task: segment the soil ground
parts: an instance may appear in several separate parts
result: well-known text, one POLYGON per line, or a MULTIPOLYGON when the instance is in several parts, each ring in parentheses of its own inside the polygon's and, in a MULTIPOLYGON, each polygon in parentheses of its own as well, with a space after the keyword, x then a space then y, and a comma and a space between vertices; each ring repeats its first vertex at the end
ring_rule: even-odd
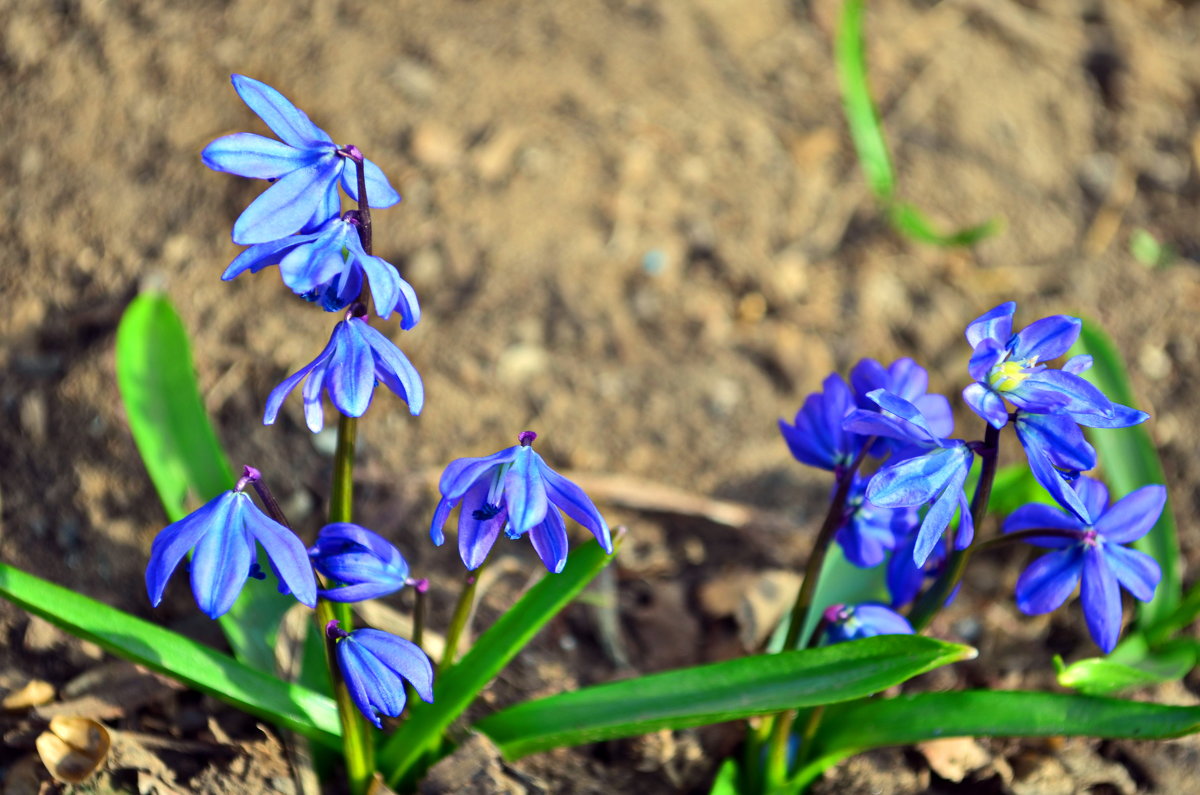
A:
MULTIPOLYGON (((395 337, 425 378, 428 407, 415 421, 391 395, 381 395, 361 426, 360 520, 398 543, 418 574, 432 578, 433 626, 445 626, 459 567, 453 548, 429 545, 430 475, 454 457, 489 454, 531 427, 547 460, 594 483, 602 509, 631 533, 616 574, 618 629, 607 635, 592 609, 574 604, 489 690, 486 707, 622 676, 731 657, 742 651, 734 595, 765 574, 792 589, 829 484, 791 459, 776 429, 832 369, 846 372, 858 358, 914 356, 931 371, 931 388, 953 396, 962 428, 977 427, 956 396, 966 377, 965 323, 1000 301, 1019 301, 1019 323, 1057 312, 1094 319, 1117 341, 1161 452, 1189 572, 1200 555, 1200 455, 1185 429, 1199 424, 1197 306, 1200 301, 1200 4, 1162 0, 903 0, 869 5, 870 73, 904 195, 947 228, 999 217, 1004 231, 968 250, 943 250, 904 241, 887 227, 861 177, 842 117, 831 49, 837 1, 737 0, 443 3, 0 0, 0 199, 6 221, 0 228, 0 559, 218 644, 214 626, 195 612, 180 576, 160 609, 150 610, 141 584, 148 547, 165 521, 126 426, 114 379, 114 329, 129 299, 150 286, 168 292, 189 328, 205 403, 233 462, 258 465, 309 538, 321 524, 331 439, 307 433, 295 398, 272 428, 259 422, 267 391, 322 348, 333 320, 287 293, 272 270, 224 284, 217 277, 237 251, 227 230, 262 185, 205 170, 197 153, 216 135, 263 128, 228 85, 234 71, 277 86, 341 143, 355 143, 388 173, 405 202, 375 216, 376 249, 416 286, 425 313, 418 328, 395 337), (1170 263, 1150 268, 1130 255, 1129 239, 1141 228, 1176 251, 1170 263), (749 506, 754 520, 738 529, 700 517, 705 497, 749 506), (693 495, 683 508, 656 501, 655 483, 693 495)), ((295 791, 279 738, 216 703, 130 671, 5 603, 0 605, 0 691, 39 677, 63 690, 82 676, 135 683, 118 710, 95 713, 136 740, 103 780, 118 791, 295 791)), ((929 749, 881 751, 840 765, 818 787, 821 792, 1183 792, 1200 765, 1200 746, 1189 740, 1160 744, 1003 741, 975 746, 985 760, 959 784, 929 749)), ((1010 595, 1024 552, 986 564, 932 632, 980 646, 980 659, 937 674, 920 686, 1052 687, 1051 655, 1094 655, 1076 605, 1035 621, 1019 616, 1010 595)), ((539 754, 508 768, 516 792, 701 792, 738 733, 727 726, 539 754)), ((513 544, 480 613, 484 621, 510 603, 538 566, 528 546, 513 544)), ((7 715, 0 764, 8 791, 18 792, 36 718, 7 715)), ((1146 696, 1195 704, 1194 680, 1146 696)))

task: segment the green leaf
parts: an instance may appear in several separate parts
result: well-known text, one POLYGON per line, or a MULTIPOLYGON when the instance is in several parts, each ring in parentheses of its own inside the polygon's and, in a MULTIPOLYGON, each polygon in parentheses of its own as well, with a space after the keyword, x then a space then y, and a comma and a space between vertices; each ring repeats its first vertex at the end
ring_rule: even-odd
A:
POLYGON ((709 795, 739 795, 738 779, 740 774, 737 762, 733 757, 725 759, 718 770, 713 782, 709 795))
POLYGON ((1192 669, 1196 662, 1196 642, 1189 638, 1181 638, 1152 650, 1140 634, 1135 633, 1126 638, 1109 657, 1083 659, 1068 665, 1063 664, 1060 657, 1054 657, 1059 685, 1091 695, 1104 695, 1180 679, 1192 669))
MULTIPOLYGON (((1121 429, 1086 429, 1088 437, 1096 449, 1100 465, 1114 501, 1145 485, 1166 483, 1160 461, 1150 436, 1142 425, 1121 429)), ((1162 568, 1162 578, 1151 601, 1137 603, 1139 627, 1148 629, 1170 617, 1180 603, 1181 590, 1178 540, 1169 498, 1160 518, 1149 533, 1134 543, 1135 548, 1154 557, 1162 568)), ((1091 322, 1085 322, 1079 339, 1069 354, 1091 354, 1095 365, 1082 375, 1115 402, 1136 407, 1136 402, 1120 355, 1111 340, 1091 322)))
POLYGON ((389 785, 395 788, 412 775, 426 757, 438 751, 443 733, 458 716, 472 703, 479 693, 537 633, 551 619, 576 597, 583 589, 615 556, 621 542, 619 534, 614 540, 614 554, 609 556, 594 541, 572 551, 563 572, 546 575, 479 637, 469 651, 435 681, 434 704, 414 703, 407 720, 384 744, 378 755, 378 764, 389 785))
POLYGON ((809 754, 814 760, 799 771, 793 783, 800 789, 830 766, 845 757, 873 748, 911 744, 932 739, 968 736, 1018 737, 1041 736, 1084 736, 1102 738, 1166 739, 1200 731, 1200 707, 1178 707, 1073 694, 1015 691, 963 691, 913 694, 880 700, 859 701, 828 708, 809 754))
POLYGON ((891 201, 895 191, 895 178, 880 120, 869 88, 863 30, 863 0, 848 0, 843 6, 835 44, 835 59, 848 127, 862 168, 873 193, 880 201, 891 201))
POLYGON ((172 677, 196 689, 210 694, 242 710, 265 719, 334 749, 340 748, 340 726, 336 705, 332 699, 301 686, 283 682, 200 643, 0 562, 0 596, 81 638, 92 641, 111 653, 172 677))
POLYGON ((490 736, 508 759, 557 747, 649 733, 665 728, 677 729, 865 697, 937 667, 976 656, 973 648, 919 636, 887 635, 819 648, 753 656, 599 685, 515 705, 478 721, 476 728, 490 736))
MULTIPOLYGON (((189 491, 202 503, 235 486, 234 477, 202 403, 184 326, 165 294, 145 293, 133 299, 119 323, 116 341, 116 376, 133 437, 171 523, 187 515, 189 491)), ((273 645, 279 622, 294 601, 271 587, 254 587, 253 583, 244 590, 234 607, 219 620, 231 648, 239 659, 269 674, 274 671, 273 645)))
POLYGON ((900 202, 892 205, 889 212, 889 219, 895 228, 909 238, 921 242, 942 247, 963 247, 972 245, 1001 231, 1003 225, 999 220, 993 219, 948 233, 943 233, 936 230, 926 216, 914 206, 900 202))
POLYGON ((878 111, 871 95, 867 71, 863 18, 864 0, 847 0, 843 6, 835 43, 835 59, 848 128, 860 163, 871 191, 887 210, 888 220, 896 230, 913 240, 940 246, 968 246, 999 231, 1001 224, 992 220, 947 234, 940 233, 916 207, 896 200, 896 179, 878 111))

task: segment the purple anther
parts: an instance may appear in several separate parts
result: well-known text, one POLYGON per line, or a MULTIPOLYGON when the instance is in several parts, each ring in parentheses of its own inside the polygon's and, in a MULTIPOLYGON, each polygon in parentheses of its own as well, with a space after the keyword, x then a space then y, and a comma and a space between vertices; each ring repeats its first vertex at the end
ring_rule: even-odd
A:
POLYGON ((536 432, 528 430, 520 432, 517 440, 522 447, 527 447, 531 445, 537 436, 536 432))
POLYGON ((347 308, 344 317, 345 321, 353 318, 362 318, 368 315, 368 311, 366 305, 361 302, 355 302, 347 308))
POLYGON ((350 144, 337 150, 337 154, 348 158, 357 163, 362 163, 364 159, 362 152, 354 145, 350 144))
POLYGON ((1088 528, 1082 535, 1082 542, 1084 545, 1092 547, 1097 546, 1098 540, 1098 531, 1093 528, 1088 528))
POLYGON ((427 592, 429 587, 429 581, 425 578, 421 578, 419 579, 411 579, 407 580, 407 584, 415 589, 419 593, 423 594, 427 592))
POLYGON ((342 217, 345 222, 354 226, 361 226, 362 220, 360 211, 356 209, 352 209, 345 212, 342 217))
POLYGON ((243 473, 237 482, 234 490, 238 492, 242 492, 246 486, 261 480, 261 472, 252 466, 246 465, 243 469, 243 473))
POLYGON ((328 639, 336 641, 349 636, 351 634, 340 628, 338 619, 333 619, 328 622, 325 629, 325 633, 328 639))

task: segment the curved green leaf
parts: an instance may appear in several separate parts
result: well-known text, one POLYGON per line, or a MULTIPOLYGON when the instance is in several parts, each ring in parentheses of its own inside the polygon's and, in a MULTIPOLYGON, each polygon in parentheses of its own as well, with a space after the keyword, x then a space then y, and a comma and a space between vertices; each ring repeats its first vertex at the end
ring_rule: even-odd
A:
POLYGON ((512 706, 479 721, 475 727, 489 736, 509 759, 551 748, 648 733, 665 728, 682 728, 739 719, 750 716, 865 697, 939 666, 976 656, 973 648, 920 636, 888 635, 814 649, 759 655, 594 686, 512 706))
POLYGON ((1176 737, 1200 731, 1200 707, 1178 707, 1082 695, 1018 691, 963 691, 906 695, 884 700, 866 700, 829 707, 808 756, 814 759, 798 773, 792 784, 800 789, 834 763, 853 754, 879 747, 911 744, 932 739, 967 736, 1085 736, 1103 738, 1160 739, 1176 737))
POLYGON ((1059 685, 1091 695, 1103 695, 1180 679, 1191 671, 1196 662, 1197 642, 1190 638, 1179 638, 1151 650, 1144 637, 1137 633, 1131 633, 1108 657, 1083 659, 1065 666, 1059 656, 1054 657, 1059 685))
POLYGON ((863 19, 864 0, 848 0, 843 5, 835 42, 835 59, 848 128, 861 166, 873 194, 886 207, 888 220, 895 229, 911 239, 939 246, 968 246, 999 231, 1001 224, 992 220, 947 234, 938 232, 922 212, 913 206, 896 200, 896 179, 878 111, 871 95, 867 71, 863 19))
MULTIPOLYGON (((1100 465, 1114 501, 1147 484, 1165 484, 1165 476, 1154 445, 1144 425, 1120 429, 1086 429, 1088 437, 1096 449, 1100 465)), ((1148 534, 1134 543, 1136 548, 1154 557, 1162 568, 1162 578, 1151 601, 1136 603, 1140 627, 1148 629, 1170 617, 1180 603, 1181 591, 1178 539, 1169 499, 1159 520, 1148 534)), ((1079 339, 1069 354, 1091 354, 1094 366, 1082 375, 1115 402, 1136 407, 1136 402, 1120 354, 1110 339, 1092 323, 1085 322, 1079 339)))
POLYGON ((336 706, 332 699, 301 686, 287 683, 252 668, 205 645, 8 565, 0 562, 0 596, 77 636, 95 643, 114 654, 170 676, 196 689, 210 694, 240 709, 268 720, 334 749, 340 749, 340 725, 336 706))
POLYGON ((480 636, 466 654, 437 678, 434 689, 434 704, 414 703, 404 724, 386 741, 377 756, 379 768, 384 774, 389 786, 396 787, 414 774, 425 758, 437 751, 442 741, 442 734, 459 715, 472 703, 479 693, 537 633, 552 618, 577 596, 583 589, 616 555, 622 539, 619 533, 614 539, 614 554, 609 556, 593 541, 571 552, 564 570, 557 574, 547 574, 480 636))
MULTIPOLYGON (((132 435, 170 522, 177 521, 187 514, 189 491, 202 503, 234 487, 234 477, 202 403, 185 328, 166 295, 145 292, 130 303, 118 326, 116 341, 116 376, 132 435)), ((274 671, 273 643, 281 617, 294 601, 269 587, 247 587, 231 610, 220 619, 221 626, 237 658, 269 674, 274 671)))

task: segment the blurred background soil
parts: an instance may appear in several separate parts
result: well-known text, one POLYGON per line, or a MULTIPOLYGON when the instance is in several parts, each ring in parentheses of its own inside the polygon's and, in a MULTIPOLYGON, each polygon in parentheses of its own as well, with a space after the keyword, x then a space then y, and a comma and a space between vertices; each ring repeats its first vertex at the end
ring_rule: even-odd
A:
MULTIPOLYGON (((386 326, 425 378, 428 405, 418 420, 383 392, 361 426, 360 519, 399 544, 418 576, 433 577, 433 627, 445 626, 460 568, 453 545, 437 549, 426 540, 437 469, 454 457, 492 453, 531 427, 547 460, 588 482, 611 522, 630 528, 615 579, 618 625, 606 630, 594 609, 574 604, 487 692, 487 708, 592 682, 735 656, 753 634, 742 599, 766 575, 765 602, 777 606, 790 599, 829 481, 792 461, 776 429, 831 370, 847 371, 859 357, 916 356, 958 409, 964 435, 979 432, 957 397, 966 377, 965 323, 1000 302, 1018 300, 1018 325, 1050 313, 1071 313, 1096 321, 1117 341, 1163 457, 1188 569, 1200 554, 1197 428, 1200 152, 1200 4, 1162 0, 909 0, 869 4, 869 65, 904 197, 948 228, 1000 217, 1004 231, 969 250, 943 250, 904 241, 886 226, 859 173, 841 113, 831 45, 839 4, 830 0, 615 0, 562 3, 472 2, 0 0, 0 298, 0 558, 37 574, 218 644, 216 627, 196 612, 181 574, 158 611, 148 607, 142 577, 150 541, 166 522, 126 426, 113 375, 114 332, 124 306, 143 288, 166 290, 191 333, 202 394, 232 461, 262 468, 306 539, 321 526, 333 439, 308 433, 295 397, 272 428, 259 422, 267 391, 321 350, 335 319, 291 296, 272 269, 225 284, 217 278, 235 253, 229 226, 264 185, 205 170, 198 151, 219 134, 266 130, 231 90, 229 73, 242 72, 279 88, 340 143, 355 143, 386 171, 405 201, 375 216, 376 252, 397 266, 420 294, 424 318, 411 333, 386 326), (1150 268, 1130 255, 1129 238, 1141 228, 1176 251, 1170 263, 1150 268), (749 509, 723 524, 703 498, 731 501, 749 509), (656 484, 682 491, 684 500, 664 500, 656 484)), ((927 749, 883 751, 843 764, 820 785, 821 792, 1183 792, 1200 765, 1197 743, 974 743, 984 761, 956 772, 927 749)), ((109 766, 109 786, 144 791, 295 791, 277 736, 211 701, 143 676, 133 696, 96 714, 148 744, 109 766)), ((1051 655, 1094 655, 1076 605, 1032 621, 1016 613, 1010 592, 1027 554, 1013 551, 973 570, 974 583, 932 627, 937 636, 978 644, 981 658, 928 676, 923 687, 1052 687, 1051 655)), ((504 768, 516 792, 701 791, 739 733, 728 726, 546 753, 504 768)), ((39 677, 62 689, 85 676, 118 676, 99 652, 0 602, 0 691, 39 677)), ((529 545, 512 543, 479 617, 494 617, 538 571, 529 545)), ((32 746, 29 714, 7 715, 1 762, 7 787, 32 746)), ((1147 697, 1196 704, 1192 681, 1147 697)), ((406 594, 387 602, 408 612, 406 594)))

